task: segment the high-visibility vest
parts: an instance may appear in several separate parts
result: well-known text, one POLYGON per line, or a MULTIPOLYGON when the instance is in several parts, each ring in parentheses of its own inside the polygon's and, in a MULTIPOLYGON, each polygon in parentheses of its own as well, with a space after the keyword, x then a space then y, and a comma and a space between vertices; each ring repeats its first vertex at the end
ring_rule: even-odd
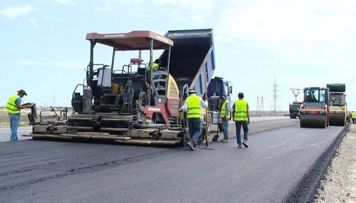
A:
POLYGON ((352 118, 356 118, 356 111, 353 111, 352 114, 352 118))
MULTIPOLYGON (((152 63, 152 71, 156 71, 154 70, 158 69, 159 65, 156 63, 152 63)), ((146 68, 146 71, 150 71, 150 67, 148 65, 146 68)))
POLYGON ((13 95, 15 96, 10 97, 5 107, 5 111, 12 114, 18 114, 20 112, 16 105, 16 103, 15 103, 17 98, 20 96, 16 95, 13 95))
POLYGON ((191 94, 193 95, 188 96, 186 100, 187 108, 187 118, 200 118, 201 110, 200 97, 195 94, 191 94))
MULTIPOLYGON (((158 71, 159 65, 156 63, 152 63, 152 72, 151 79, 155 78, 154 77, 154 74, 156 73, 154 73, 157 69, 158 71)), ((150 71, 150 67, 148 66, 147 65, 146 71, 149 72, 150 71)))
POLYGON ((228 104, 229 106, 229 103, 226 99, 222 105, 220 112, 220 116, 221 118, 225 117, 225 114, 228 119, 230 118, 230 113, 229 111, 228 113, 226 108, 228 104))
POLYGON ((236 100, 234 104, 235 108, 234 109, 234 121, 246 121, 248 120, 247 113, 247 102, 244 100, 236 100))

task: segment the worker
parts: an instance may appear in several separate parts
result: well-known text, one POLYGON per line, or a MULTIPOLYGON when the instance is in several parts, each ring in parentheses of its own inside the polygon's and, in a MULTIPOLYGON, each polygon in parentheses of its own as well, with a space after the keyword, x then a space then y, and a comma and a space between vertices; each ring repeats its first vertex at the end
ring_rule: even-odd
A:
MULTIPOLYGON (((158 79, 158 76, 155 77, 155 72, 159 70, 161 61, 159 60, 161 59, 156 59, 152 64, 152 74, 151 78, 154 79, 158 79)), ((146 68, 147 78, 149 74, 150 72, 150 68, 148 65, 146 68)))
POLYGON ((311 102, 317 102, 318 100, 316 98, 314 94, 314 90, 309 90, 308 94, 307 95, 306 101, 311 102))
POLYGON ((205 95, 204 100, 200 97, 196 95, 196 91, 194 89, 190 89, 188 93, 189 95, 186 99, 184 104, 180 109, 180 111, 183 111, 187 112, 187 118, 189 130, 190 137, 190 141, 187 143, 188 147, 192 150, 196 150, 198 140, 201 133, 201 108, 208 108, 207 99, 205 95))
POLYGON ((223 143, 228 143, 228 125, 230 118, 230 104, 228 100, 226 100, 226 96, 220 96, 221 102, 222 104, 220 110, 220 122, 221 122, 224 135, 224 136, 223 140, 220 141, 223 143))
POLYGON ((352 111, 352 123, 355 124, 356 124, 356 111, 352 111))
POLYGON ((159 69, 157 68, 159 68, 161 64, 159 63, 161 63, 160 59, 156 59, 152 65, 152 70, 155 71, 159 69))
POLYGON ((249 107, 247 101, 243 99, 245 95, 241 92, 239 93, 238 94, 238 100, 235 101, 232 108, 233 110, 233 120, 235 121, 236 131, 237 144, 238 144, 237 148, 242 148, 241 141, 241 126, 242 126, 244 133, 244 138, 242 143, 247 149, 248 147, 247 143, 248 137, 248 125, 250 121, 249 112, 249 107))
POLYGON ((152 87, 150 87, 149 81, 153 80, 154 79, 158 79, 159 76, 155 75, 154 71, 155 72, 159 69, 160 65, 161 62, 159 58, 152 63, 152 73, 150 70, 150 66, 147 66, 146 69, 146 78, 150 78, 150 80, 147 80, 146 87, 148 89, 147 94, 147 98, 145 99, 149 102, 146 104, 151 105, 152 93, 152 87), (151 77, 148 76, 151 75, 151 77))
POLYGON ((18 93, 15 95, 10 97, 5 107, 5 111, 8 112, 10 124, 11 134, 10 138, 10 142, 14 142, 18 141, 17 132, 18 127, 20 122, 20 110, 26 108, 30 108, 31 106, 30 104, 26 103, 27 104, 22 104, 22 97, 27 95, 26 91, 22 89, 16 92, 18 93))
MULTIPOLYGON (((160 63, 161 63, 160 59, 156 59, 152 64, 152 71, 154 71, 158 70, 159 66, 160 68, 160 63)), ((150 70, 150 66, 147 66, 146 69, 147 72, 151 71, 150 70)))
POLYGON ((336 103, 336 98, 335 97, 331 97, 330 100, 330 105, 335 105, 336 103))

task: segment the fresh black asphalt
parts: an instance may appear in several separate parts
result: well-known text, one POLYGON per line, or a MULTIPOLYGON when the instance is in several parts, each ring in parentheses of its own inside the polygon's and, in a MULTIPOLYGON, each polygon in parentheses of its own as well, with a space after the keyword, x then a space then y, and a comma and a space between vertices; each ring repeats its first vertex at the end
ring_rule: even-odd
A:
MULTIPOLYGON (((0 202, 280 202, 285 199, 312 165, 331 144, 343 127, 332 126, 326 129, 310 128, 300 128, 296 120, 285 120, 251 122, 251 134, 249 138, 249 148, 237 149, 235 139, 231 138, 229 144, 217 143, 211 143, 209 147, 215 150, 198 149, 195 153, 185 148, 169 148, 70 142, 25 140, 17 143, 0 142, 0 202)), ((234 126, 230 125, 230 137, 234 136, 234 126)))

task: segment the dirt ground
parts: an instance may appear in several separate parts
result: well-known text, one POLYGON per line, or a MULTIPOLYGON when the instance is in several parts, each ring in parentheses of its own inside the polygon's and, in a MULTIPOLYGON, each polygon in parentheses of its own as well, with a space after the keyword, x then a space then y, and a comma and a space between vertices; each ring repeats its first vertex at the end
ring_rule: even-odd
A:
POLYGON ((343 140, 340 146, 336 155, 332 161, 331 166, 327 170, 326 179, 321 182, 321 186, 318 190, 316 197, 316 202, 321 203, 330 203, 343 202, 352 203, 356 202, 356 125, 351 125, 350 130, 346 136, 343 140))

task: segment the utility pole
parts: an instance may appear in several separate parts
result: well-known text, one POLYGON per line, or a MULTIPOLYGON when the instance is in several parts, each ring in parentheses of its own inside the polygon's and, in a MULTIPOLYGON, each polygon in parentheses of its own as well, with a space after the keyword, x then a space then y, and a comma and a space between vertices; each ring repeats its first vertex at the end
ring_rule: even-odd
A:
POLYGON ((278 98, 277 91, 277 87, 276 78, 274 79, 273 90, 273 113, 275 114, 277 110, 277 96, 278 98))
POLYGON ((55 92, 53 92, 53 104, 51 105, 55 106, 55 92))
POLYGON ((261 102, 261 115, 263 115, 264 109, 264 102, 263 97, 262 95, 261 102))
POLYGON ((260 100, 259 102, 259 96, 257 96, 256 110, 256 115, 259 115, 260 109, 260 102, 259 104, 260 100))
POLYGON ((259 97, 260 96, 257 96, 256 111, 256 115, 263 115, 264 109, 264 105, 263 96, 259 97))
POLYGON ((295 100, 295 102, 297 102, 297 98, 300 93, 300 90, 302 89, 296 88, 290 88, 290 91, 291 89, 293 96, 294 94, 295 100))

